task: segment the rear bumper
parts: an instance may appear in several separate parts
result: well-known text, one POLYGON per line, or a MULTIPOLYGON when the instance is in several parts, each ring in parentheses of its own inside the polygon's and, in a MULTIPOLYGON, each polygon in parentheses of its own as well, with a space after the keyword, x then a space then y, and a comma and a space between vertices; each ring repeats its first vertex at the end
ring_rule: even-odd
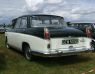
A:
POLYGON ((64 52, 66 51, 60 51, 62 50, 58 51, 53 52, 55 51, 50 51, 46 53, 35 52, 33 51, 30 53, 33 55, 44 57, 58 57, 65 56, 76 55, 83 52, 88 52, 93 50, 89 49, 88 50, 84 50, 76 51, 68 51, 64 52))

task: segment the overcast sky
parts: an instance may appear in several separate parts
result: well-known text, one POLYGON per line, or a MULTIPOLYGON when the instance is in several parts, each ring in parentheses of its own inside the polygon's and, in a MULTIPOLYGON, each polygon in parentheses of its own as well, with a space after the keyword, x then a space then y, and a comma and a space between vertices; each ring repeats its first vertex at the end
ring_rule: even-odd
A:
POLYGON ((0 23, 6 23, 8 22, 14 18, 22 15, 29 14, 39 13, 50 14, 59 15, 64 17, 66 21, 70 21, 74 22, 75 21, 82 22, 86 21, 84 22, 95 22, 95 0, 0 0, 0 23))

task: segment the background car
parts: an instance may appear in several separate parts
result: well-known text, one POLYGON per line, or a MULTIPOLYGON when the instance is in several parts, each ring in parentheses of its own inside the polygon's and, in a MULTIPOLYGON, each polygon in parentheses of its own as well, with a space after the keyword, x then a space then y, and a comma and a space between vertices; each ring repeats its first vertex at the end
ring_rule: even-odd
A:
POLYGON ((0 28, 0 33, 5 33, 6 29, 4 28, 0 28))

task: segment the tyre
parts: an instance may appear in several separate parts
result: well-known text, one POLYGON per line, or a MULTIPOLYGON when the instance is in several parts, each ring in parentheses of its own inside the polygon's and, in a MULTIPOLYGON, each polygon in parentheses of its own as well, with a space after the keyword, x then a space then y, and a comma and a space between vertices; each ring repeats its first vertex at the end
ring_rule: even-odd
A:
POLYGON ((93 41, 92 40, 91 44, 93 51, 94 53, 95 51, 95 42, 93 41))
POLYGON ((26 46, 24 52, 25 58, 30 61, 32 60, 31 50, 29 46, 26 46))

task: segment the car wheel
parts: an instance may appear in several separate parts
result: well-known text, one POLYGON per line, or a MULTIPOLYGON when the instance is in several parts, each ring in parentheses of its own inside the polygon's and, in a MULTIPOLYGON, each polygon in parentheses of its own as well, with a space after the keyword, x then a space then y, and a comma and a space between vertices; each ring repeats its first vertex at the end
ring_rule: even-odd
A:
POLYGON ((10 47, 6 38, 5 44, 6 48, 8 48, 9 50, 10 47))
POLYGON ((91 44, 93 51, 94 53, 95 51, 95 42, 93 41, 92 40, 91 44))
POLYGON ((25 49, 24 54, 26 59, 30 61, 31 61, 32 55, 31 54, 31 50, 29 46, 28 45, 25 49))

